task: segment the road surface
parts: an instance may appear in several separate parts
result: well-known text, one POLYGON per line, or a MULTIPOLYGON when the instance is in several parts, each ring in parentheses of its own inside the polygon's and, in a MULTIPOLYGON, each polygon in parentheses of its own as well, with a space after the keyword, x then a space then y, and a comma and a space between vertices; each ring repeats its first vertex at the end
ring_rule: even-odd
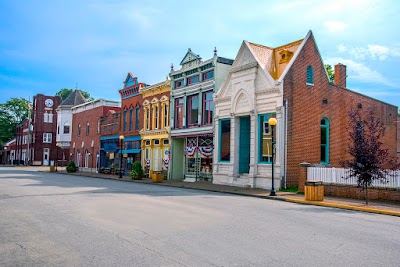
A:
POLYGON ((289 203, 285 202, 186 189, 124 182, 119 181, 33 171, 28 168, 0 167, 0 266, 273 266, 400 266, 400 218, 396 217, 289 203))

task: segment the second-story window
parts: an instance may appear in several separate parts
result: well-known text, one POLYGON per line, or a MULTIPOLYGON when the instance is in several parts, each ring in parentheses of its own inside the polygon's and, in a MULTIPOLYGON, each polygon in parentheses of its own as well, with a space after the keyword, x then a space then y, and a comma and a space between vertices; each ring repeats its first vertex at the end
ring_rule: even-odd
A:
POLYGON ((203 114, 202 119, 203 125, 208 125, 212 124, 213 114, 214 107, 213 100, 213 92, 211 91, 209 91, 203 94, 203 114))
POLYGON ((179 88, 183 86, 183 78, 182 80, 176 81, 175 82, 175 88, 179 88))
POLYGON ((199 105, 198 94, 190 96, 187 99, 187 118, 188 126, 197 126, 198 124, 198 113, 199 105))
POLYGON ((70 130, 70 125, 67 121, 67 123, 64 123, 63 132, 65 134, 69 134, 70 130))
POLYGON ((134 118, 136 118, 135 125, 136 123, 135 128, 137 130, 139 130, 139 117, 140 107, 138 107, 140 106, 136 107, 136 115, 135 113, 136 117, 134 118))
POLYGON ((133 109, 132 107, 129 111, 129 131, 132 131, 133 129, 133 109))
POLYGON ((199 76, 197 75, 195 76, 194 76, 187 78, 187 85, 195 84, 199 82, 199 76))
POLYGON ((155 106, 155 115, 154 113, 155 121, 155 129, 158 129, 159 127, 159 120, 158 122, 159 118, 159 111, 158 106, 159 105, 155 106))
POLYGON ((123 113, 123 131, 126 132, 127 128, 127 110, 124 110, 123 113))
POLYGON ((179 98, 175 100, 175 128, 182 128, 183 126, 183 98, 179 98))
POLYGON ((145 126, 146 130, 149 130, 150 128, 150 106, 146 108, 145 121, 145 126))
POLYGON ((214 71, 208 71, 210 72, 203 73, 203 81, 208 80, 214 78, 214 71))
POLYGON ((86 127, 86 135, 89 135, 90 133, 90 126, 89 122, 87 122, 86 127))
POLYGON ((78 124, 78 130, 77 133, 79 137, 81 134, 81 126, 82 125, 78 124))
POLYGON ((166 103, 163 107, 163 115, 164 127, 168 127, 169 125, 168 121, 169 117, 168 111, 169 107, 166 103))

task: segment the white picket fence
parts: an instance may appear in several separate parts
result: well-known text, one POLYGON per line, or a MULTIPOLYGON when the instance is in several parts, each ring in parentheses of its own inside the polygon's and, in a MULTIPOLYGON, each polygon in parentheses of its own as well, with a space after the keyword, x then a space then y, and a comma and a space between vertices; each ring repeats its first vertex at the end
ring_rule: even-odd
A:
MULTIPOLYGON (((309 167, 307 169, 307 180, 317 180, 321 181, 326 184, 351 185, 357 185, 357 179, 354 177, 349 177, 348 173, 349 169, 339 168, 310 167, 309 167)), ((389 188, 393 188, 400 189, 400 171, 390 171, 386 177, 386 181, 374 180, 371 185, 373 187, 389 188)))

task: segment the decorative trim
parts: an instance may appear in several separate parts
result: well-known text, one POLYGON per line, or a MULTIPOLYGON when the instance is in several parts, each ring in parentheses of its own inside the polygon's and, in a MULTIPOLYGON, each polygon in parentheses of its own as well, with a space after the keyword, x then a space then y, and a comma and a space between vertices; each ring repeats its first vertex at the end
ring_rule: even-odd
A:
POLYGON ((257 69, 258 65, 258 62, 256 61, 254 62, 248 63, 244 65, 239 66, 231 68, 230 73, 234 73, 238 72, 252 68, 256 67, 257 69))

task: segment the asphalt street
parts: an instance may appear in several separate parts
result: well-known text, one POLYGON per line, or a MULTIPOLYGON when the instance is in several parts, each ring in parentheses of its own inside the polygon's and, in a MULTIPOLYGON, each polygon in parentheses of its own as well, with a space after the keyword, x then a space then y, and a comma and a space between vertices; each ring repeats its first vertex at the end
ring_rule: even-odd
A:
POLYGON ((307 206, 285 202, 194 190, 67 175, 38 172, 30 169, 0 167, 0 266, 270 266, 274 265, 287 266, 400 266, 400 218, 389 216, 313 206, 307 206))

